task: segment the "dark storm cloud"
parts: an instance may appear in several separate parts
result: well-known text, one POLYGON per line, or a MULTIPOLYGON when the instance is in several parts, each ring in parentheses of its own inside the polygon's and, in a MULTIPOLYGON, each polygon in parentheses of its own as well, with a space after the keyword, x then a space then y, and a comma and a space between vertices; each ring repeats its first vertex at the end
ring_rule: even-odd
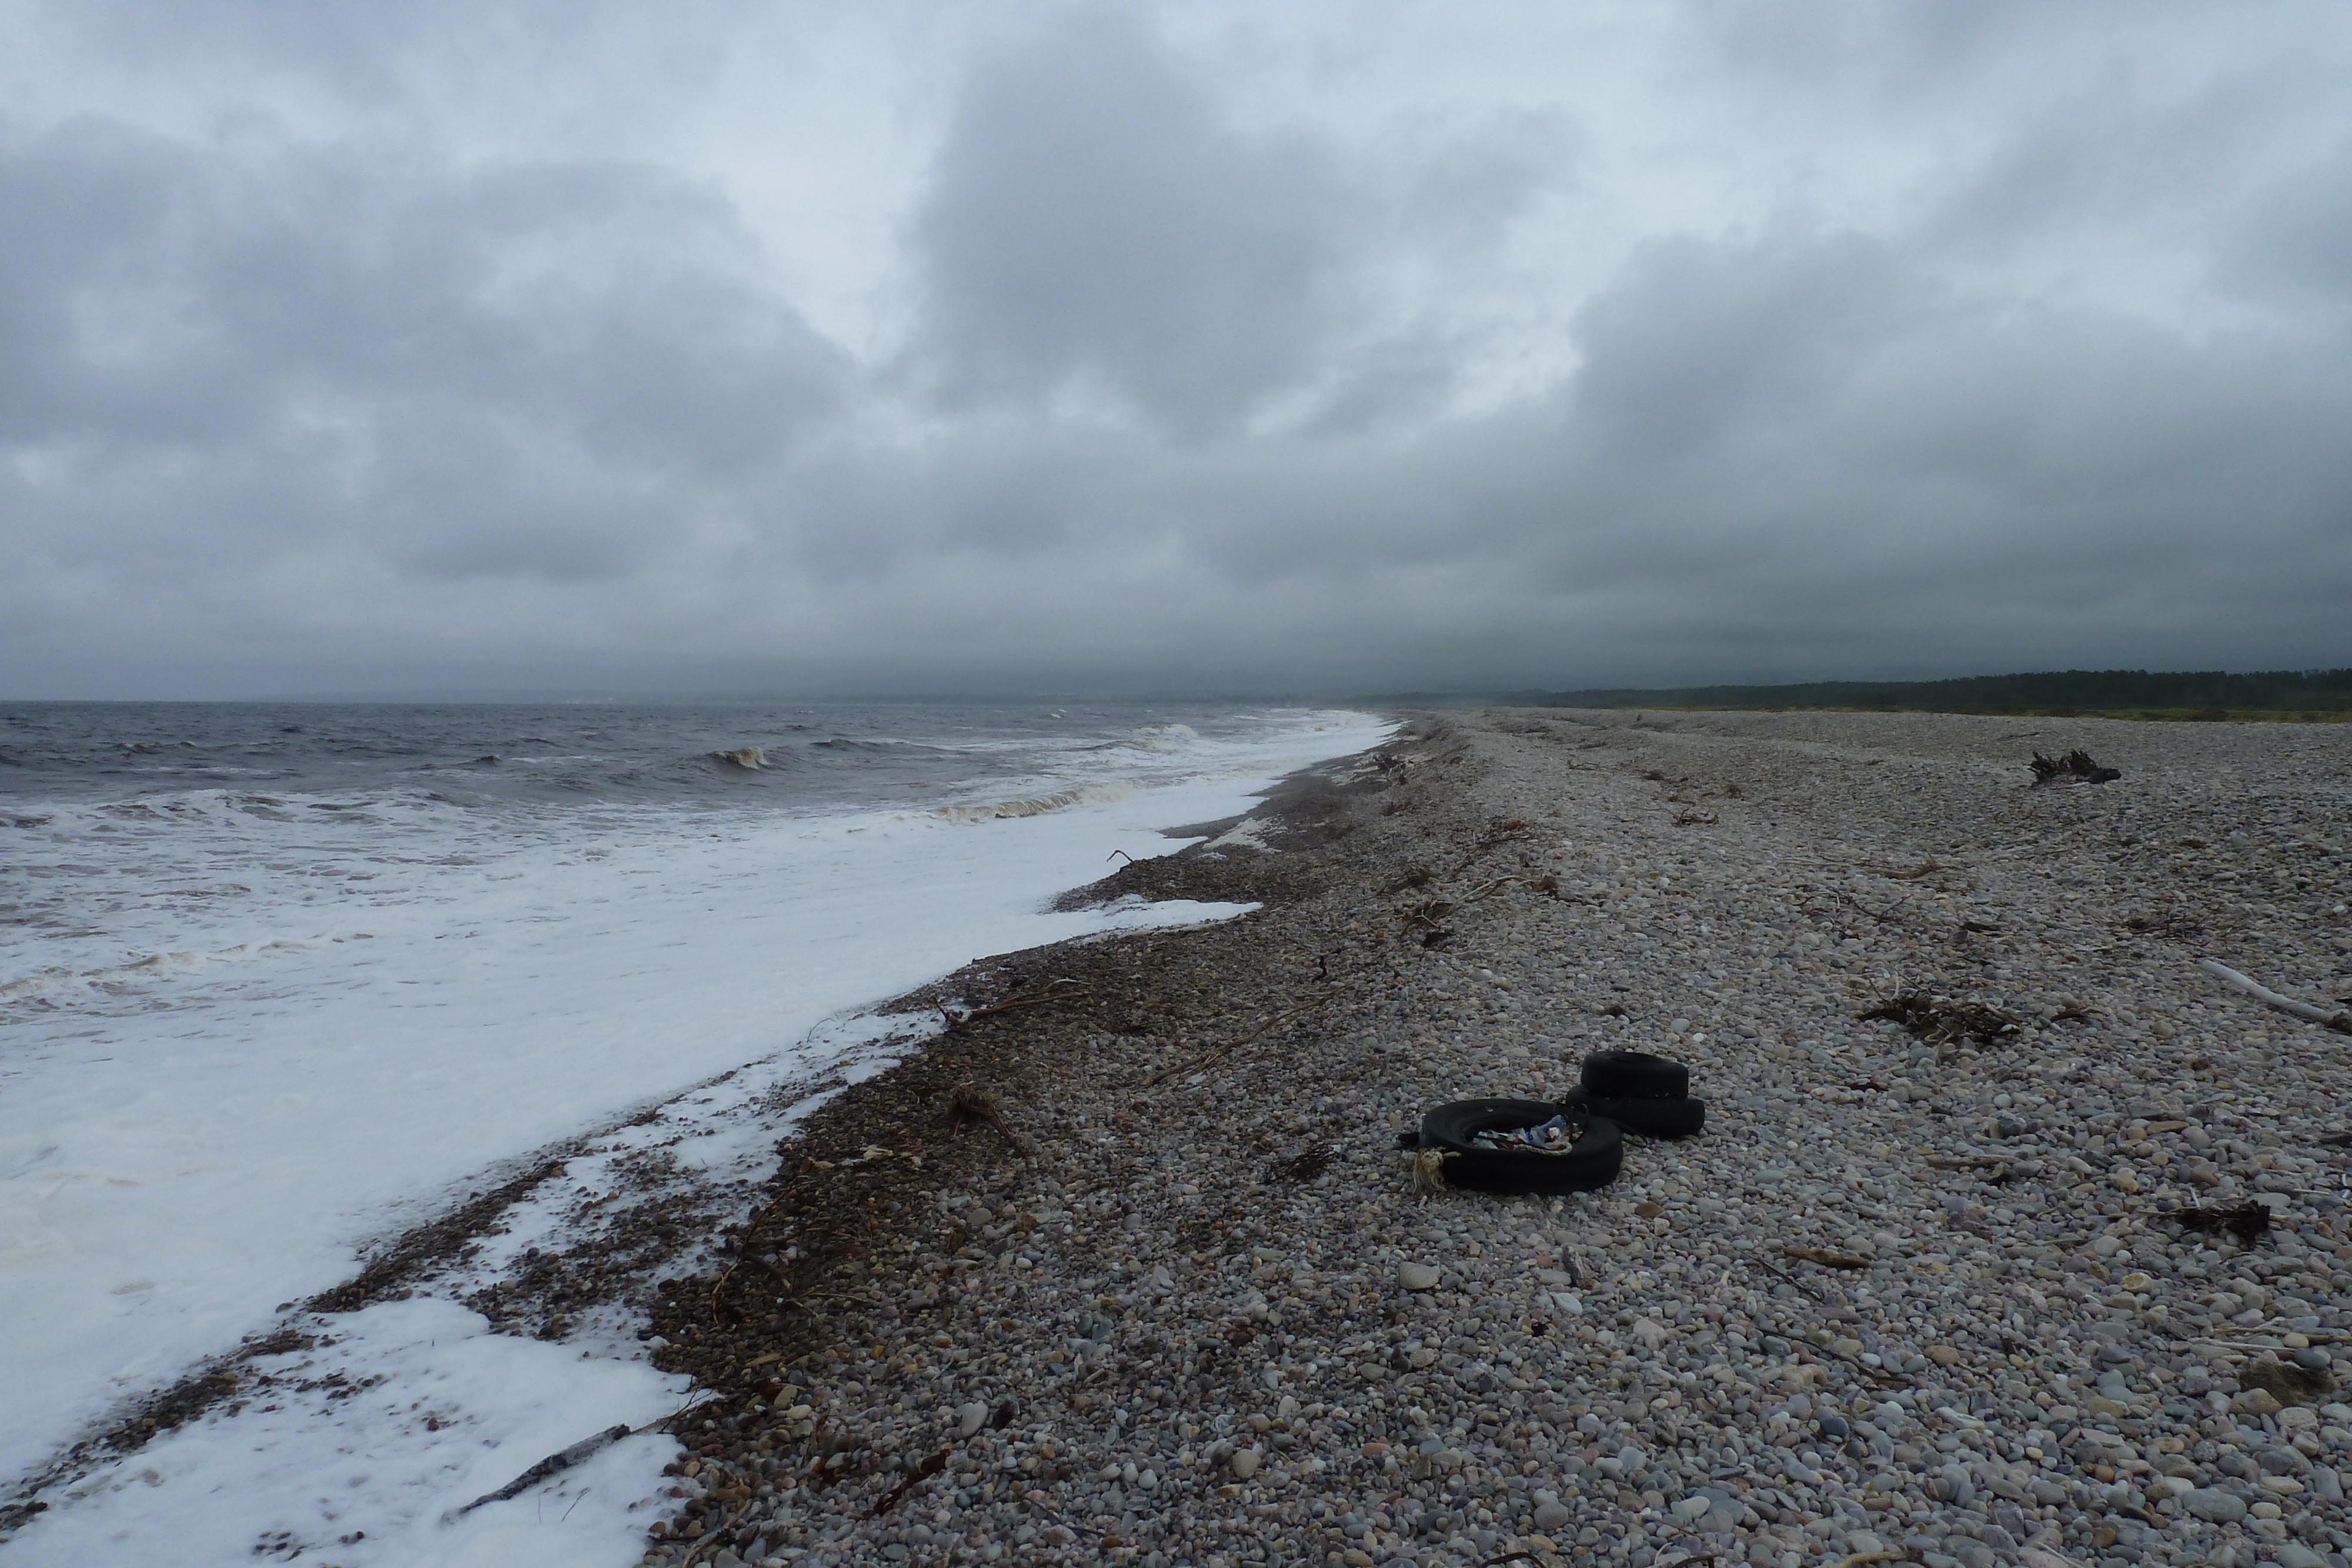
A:
MULTIPOLYGON (((467 152, 433 131, 442 97, 546 88, 562 117, 643 37, 619 10, 588 9, 569 31, 530 6, 226 12, 215 26, 114 4, 63 28, 125 80, 179 34, 210 107, 142 120, 129 95, 0 127, 0 671, 15 691, 171 692, 512 683, 857 689, 1025 686, 1255 689, 1941 674, 2074 664, 2266 664, 2341 662, 2338 606, 2352 585, 2352 122, 2324 86, 2352 47, 2307 12, 2268 28, 2174 7, 2127 36, 2045 8, 1829 5, 1647 13, 1675 91, 1643 100, 1634 60, 1593 67, 1576 92, 1426 111, 1340 100, 1377 36, 1317 53, 1292 91, 1122 9, 1039 10, 942 48, 938 138, 893 208, 889 329, 823 336, 778 282, 793 218, 755 211, 725 167, 512 143, 467 152), (360 105, 331 133, 303 127, 335 102, 360 105)), ((681 13, 631 90, 677 99, 752 11, 681 13)), ((1512 26, 1488 21, 1496 80, 1513 79, 1512 26)), ((888 290, 834 277, 835 301, 888 290)), ((823 138, 773 154, 823 161, 823 138)))
MULTIPOLYGON (((390 561, 435 576, 528 571, 566 578, 619 570, 659 547, 668 482, 704 487, 760 469, 837 402, 843 362, 792 310, 740 277, 742 240, 725 204, 659 172, 617 164, 501 164, 465 169, 404 150, 310 149, 273 136, 198 146, 89 117, 0 144, 0 205, 40 220, 11 225, 0 241, 0 441, 85 497, 90 477, 144 467, 177 471, 181 486, 242 485, 263 465, 278 477, 251 512, 184 519, 239 552, 254 529, 358 536, 390 561)), ((119 497, 116 521, 131 529, 193 499, 159 475, 154 495, 119 497)), ((32 513, 57 504, 57 488, 19 473, 14 504, 32 513)), ((52 548, 108 547, 84 535, 52 548)))
POLYGON ((1257 395, 1307 373, 1338 301, 1330 297, 1360 204, 1328 152, 1297 133, 1247 134, 1224 124, 1204 85, 1182 73, 1127 13, 1095 12, 975 71, 953 120, 916 232, 928 273, 929 340, 950 389, 966 397, 1008 393, 1036 397, 1085 382, 1185 426, 1228 421, 1257 395))
POLYGON ((1236 124, 1203 72, 1173 55, 1136 12, 1080 10, 984 57, 970 72, 912 228, 926 293, 919 362, 957 407, 1013 400, 1044 406, 1065 395, 1140 416, 1182 434, 1233 433, 1274 394, 1324 383, 1323 422, 1344 426, 1430 406, 1454 382, 1451 349, 1408 322, 1386 323, 1365 342, 1374 267, 1496 235, 1547 172, 1531 141, 1557 127, 1518 124, 1444 141, 1382 168, 1297 130, 1251 130, 1236 124))

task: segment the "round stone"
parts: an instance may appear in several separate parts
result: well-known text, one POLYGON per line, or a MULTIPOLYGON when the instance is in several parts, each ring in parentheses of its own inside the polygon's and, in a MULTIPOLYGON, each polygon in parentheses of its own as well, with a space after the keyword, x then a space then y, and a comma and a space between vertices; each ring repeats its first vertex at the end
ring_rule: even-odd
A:
POLYGON ((1408 1291, 1422 1291, 1434 1288, 1440 1278, 1440 1270, 1432 1265, 1416 1261, 1409 1261, 1399 1265, 1398 1281, 1401 1287, 1408 1291))
POLYGON ((2182 1505, 2187 1511, 2198 1518, 2215 1523, 2233 1523, 2241 1521, 2247 1514, 2247 1504, 2233 1494, 2215 1488, 2200 1488, 2190 1490, 2182 1500, 2182 1505))

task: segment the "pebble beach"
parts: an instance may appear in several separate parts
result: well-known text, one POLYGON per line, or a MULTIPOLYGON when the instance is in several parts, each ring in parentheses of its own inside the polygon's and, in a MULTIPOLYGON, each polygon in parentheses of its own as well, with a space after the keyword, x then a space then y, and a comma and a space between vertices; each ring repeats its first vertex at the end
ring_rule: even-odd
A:
POLYGON ((648 1518, 646 1564, 971 1563, 1674 1565, 2191 1563, 2345 1568, 2352 1539, 2352 1312, 2347 1035, 2270 1007, 2198 967, 2208 957, 2323 1009, 2352 990, 2352 727, 1920 716, 1492 709, 1418 716, 1379 752, 1330 768, 1181 853, 1131 864, 1073 898, 1250 899, 1261 908, 1223 925, 1089 940, 982 961, 898 1007, 948 1028, 890 1071, 844 1090, 793 1134, 779 1176, 705 1274, 664 1284, 649 1331, 657 1365, 695 1375, 707 1401, 673 1427, 688 1447, 648 1518), (1707 1128, 1680 1143, 1629 1138, 1620 1178, 1588 1194, 1502 1198, 1420 1179, 1397 1142, 1435 1103, 1482 1095, 1558 1099, 1605 1046, 1686 1061, 1707 1128), (2121 777, 2034 787, 2028 761, 2080 747, 2121 777))

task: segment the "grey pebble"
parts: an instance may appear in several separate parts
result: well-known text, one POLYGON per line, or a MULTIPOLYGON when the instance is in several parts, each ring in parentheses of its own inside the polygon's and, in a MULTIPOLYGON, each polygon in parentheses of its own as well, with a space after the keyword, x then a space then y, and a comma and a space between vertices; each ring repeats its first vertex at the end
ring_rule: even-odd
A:
MULTIPOLYGON (((855 1563, 908 1542, 959 1563, 1087 1557, 1111 1533, 1136 1566, 1322 1559, 1342 1543, 1373 1561, 1465 1563, 1521 1549, 1529 1530, 1612 1568, 1715 1551, 1720 1563, 1820 1563, 1897 1541, 1929 1568, 2026 1562, 2256 1560, 2317 1568, 2324 1556, 2262 1534, 2235 1488, 2284 1441, 2280 1416, 2230 1413, 2239 1364, 2204 1358, 2218 1332, 2305 1320, 2314 1337, 2347 1330, 2343 1204, 2294 1197, 2260 1249, 2184 1232, 2161 1213, 2253 1190, 2332 1191, 2342 1156, 2316 1144, 2352 1075, 2304 1026, 2213 984, 2173 919, 2228 934, 2255 977, 2284 988, 2352 983, 2328 909, 2352 894, 2325 780, 2352 776, 2352 727, 2162 724, 1864 714, 1634 715, 1533 709, 1447 716, 1442 733, 1399 743, 1394 777, 1315 864, 1333 891, 1253 915, 1266 949, 1330 956, 1317 1023, 1146 1092, 1134 1085, 1172 1060, 1166 1040, 1104 1035, 1101 1074, 1012 1095, 1048 1157, 990 1172, 966 1256, 916 1259, 954 1305, 892 1341, 898 1368, 856 1359, 793 1374, 852 1452, 923 1457, 954 1432, 957 1463, 878 1521, 860 1513, 902 1471, 862 1470, 821 1493, 778 1481, 772 1544, 855 1563), (1413 1189, 1392 1137, 1443 1098, 1558 1095, 1603 1044, 1678 1054, 1710 1108, 1708 1131, 1682 1144, 1633 1140, 1614 1186, 1558 1201, 1413 1189), (1857 1016, 1900 978, 2021 1020, 1994 1040, 1929 1040, 1857 1016), (1361 1145, 1310 1183, 1280 1182, 1234 1152, 1334 1136, 1361 1145), (2080 744, 2126 777, 2069 793, 2024 788, 2026 755, 2080 744), (1425 896, 1454 903, 1443 948, 1404 940, 1401 907, 1425 896), (2194 1470, 2186 1496, 2155 1501, 2158 1459, 2194 1470), (1862 1258, 1850 1270, 1783 1255, 1790 1244, 1862 1258), (1023 1413, 1003 1430, 987 1415, 1011 1396, 1023 1413), (1455 873, 1503 821, 1521 823, 1455 873), (1414 865, 1429 883, 1385 894, 1414 865)), ((2322 1456, 2296 1476, 2331 1509, 2352 1451, 2352 1410, 2328 1406, 2322 1456)))

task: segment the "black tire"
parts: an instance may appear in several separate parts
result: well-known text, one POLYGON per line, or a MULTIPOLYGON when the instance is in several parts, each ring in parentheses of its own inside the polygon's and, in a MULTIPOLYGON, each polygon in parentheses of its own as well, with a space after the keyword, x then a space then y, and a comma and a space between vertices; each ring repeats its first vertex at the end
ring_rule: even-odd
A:
POLYGON ((1607 1185, 1620 1174, 1623 1143, 1617 1125, 1606 1119, 1549 1103, 1504 1099, 1480 1099, 1443 1104, 1425 1113, 1419 1141, 1421 1148, 1443 1150, 1453 1156, 1444 1163, 1443 1178, 1448 1185, 1502 1194, 1549 1194, 1591 1190, 1607 1185), (1469 1141, 1480 1131, 1536 1125, 1563 1113, 1582 1125, 1571 1152, 1558 1155, 1488 1149, 1475 1146, 1469 1141))
POLYGON ((1587 1055, 1581 1067, 1581 1085, 1595 1099, 1681 1100, 1688 1095, 1689 1079, 1688 1069, 1681 1063, 1643 1052, 1611 1050, 1587 1055))
POLYGON ((1705 1129, 1706 1102, 1696 1099, 1621 1099, 1595 1097, 1580 1087, 1570 1091, 1562 1103, 1564 1106, 1582 1108, 1593 1114, 1617 1123, 1623 1131, 1643 1136, 1675 1139, 1697 1134, 1705 1129))

